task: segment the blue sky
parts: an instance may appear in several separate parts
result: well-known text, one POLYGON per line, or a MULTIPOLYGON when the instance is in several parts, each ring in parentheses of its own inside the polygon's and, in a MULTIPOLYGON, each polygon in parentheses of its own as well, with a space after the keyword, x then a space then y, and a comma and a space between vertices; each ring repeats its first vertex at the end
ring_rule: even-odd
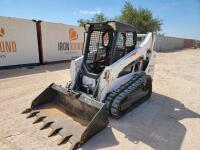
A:
MULTIPOLYGON (((76 25, 78 19, 83 18, 85 19, 90 18, 96 13, 102 12, 109 18, 113 18, 119 15, 125 1, 123 0, 61 0, 0 0, 0 16, 5 16, 21 18, 41 20, 53 22, 63 23, 76 25)), ((141 7, 150 9, 153 12, 154 16, 159 18, 163 20, 162 33, 165 33, 166 35, 180 37, 200 39, 200 0, 138 0, 131 0, 135 7, 141 7)))

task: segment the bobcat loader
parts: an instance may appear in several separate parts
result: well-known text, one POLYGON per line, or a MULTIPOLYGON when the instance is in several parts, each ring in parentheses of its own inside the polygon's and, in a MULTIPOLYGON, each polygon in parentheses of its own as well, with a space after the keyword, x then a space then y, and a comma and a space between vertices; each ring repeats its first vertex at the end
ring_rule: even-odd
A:
POLYGON ((109 22, 97 23, 91 23, 85 24, 85 28, 87 35, 86 41, 84 45, 84 55, 71 62, 71 81, 64 87, 62 87, 53 83, 37 97, 33 101, 30 108, 29 108, 22 112, 28 114, 27 118, 36 117, 36 119, 33 123, 43 122, 41 129, 52 128, 52 131, 48 137, 59 134, 63 137, 58 144, 62 144, 67 142, 71 142, 71 149, 77 149, 87 141, 91 137, 103 129, 108 125, 108 117, 109 115, 115 118, 119 118, 136 106, 149 98, 152 92, 152 80, 154 69, 154 63, 155 53, 153 50, 155 39, 155 35, 152 33, 148 33, 142 43, 136 47, 137 41, 137 30, 135 27, 115 21, 107 21, 109 22))

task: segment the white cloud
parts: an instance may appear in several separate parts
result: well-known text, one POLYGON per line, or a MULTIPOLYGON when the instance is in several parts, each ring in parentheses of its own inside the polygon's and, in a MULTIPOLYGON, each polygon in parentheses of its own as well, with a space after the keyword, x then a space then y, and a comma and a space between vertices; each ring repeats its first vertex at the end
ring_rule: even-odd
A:
POLYGON ((99 9, 94 11, 82 10, 78 11, 82 14, 87 15, 100 14, 101 12, 101 10, 99 9))
POLYGON ((171 8, 176 6, 176 3, 174 2, 170 2, 172 3, 168 3, 161 7, 161 9, 165 11, 171 8))

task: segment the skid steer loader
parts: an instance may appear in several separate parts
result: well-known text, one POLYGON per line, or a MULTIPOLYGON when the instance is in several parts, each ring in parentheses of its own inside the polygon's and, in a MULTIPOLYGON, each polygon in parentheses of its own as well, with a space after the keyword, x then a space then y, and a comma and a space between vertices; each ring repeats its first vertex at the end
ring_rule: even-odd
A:
POLYGON ((154 70, 154 63, 155 53, 153 50, 155 39, 155 35, 152 33, 148 33, 142 43, 136 47, 137 39, 137 30, 135 27, 115 21, 107 21, 109 22, 97 23, 91 23, 85 24, 85 28, 87 35, 86 41, 84 45, 84 55, 71 62, 71 81, 64 87, 62 87, 53 83, 37 97, 33 101, 30 108, 29 108, 22 112, 28 114, 27 118, 36 117, 34 123, 43 122, 41 129, 52 128, 52 132, 48 136, 59 134, 63 137, 58 144, 62 144, 68 142, 72 143, 71 149, 77 149, 91 137, 103 129, 108 125, 108 118, 109 114, 115 118, 119 118, 136 106, 150 97, 152 92, 152 78, 154 70))

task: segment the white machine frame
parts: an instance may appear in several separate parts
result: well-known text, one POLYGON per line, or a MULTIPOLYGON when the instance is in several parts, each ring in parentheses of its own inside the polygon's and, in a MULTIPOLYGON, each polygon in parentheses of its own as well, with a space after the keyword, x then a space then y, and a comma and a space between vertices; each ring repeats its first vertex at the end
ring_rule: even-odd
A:
MULTIPOLYGON (((156 52, 154 50, 154 45, 156 38, 156 34, 151 32, 146 35, 145 39, 141 42, 139 46, 129 53, 111 65, 110 66, 106 66, 100 77, 100 81, 98 95, 98 99, 102 102, 105 98, 108 92, 114 91, 116 89, 121 85, 130 79, 135 72, 133 72, 118 78, 119 73, 123 70, 122 69, 134 61, 139 60, 143 60, 147 58, 147 51, 150 51, 150 56, 148 65, 146 69, 144 70, 146 74, 150 75, 153 78, 154 71, 155 57, 156 52)), ((71 62, 70 73, 71 71, 71 85, 72 89, 74 85, 75 84, 76 76, 81 67, 82 62, 83 60, 83 56, 81 56, 71 62)), ((83 82, 86 84, 94 84, 92 78, 86 77, 88 78, 83 78, 83 82)))

